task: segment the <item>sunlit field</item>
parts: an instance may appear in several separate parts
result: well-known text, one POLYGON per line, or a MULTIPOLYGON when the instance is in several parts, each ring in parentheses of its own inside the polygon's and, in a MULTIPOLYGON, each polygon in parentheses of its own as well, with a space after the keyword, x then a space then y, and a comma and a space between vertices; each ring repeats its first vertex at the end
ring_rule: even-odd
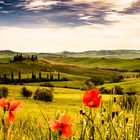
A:
MULTIPOLYGON (((0 132, 1 140, 6 139, 17 140, 22 139, 20 140, 32 140, 30 139, 39 140, 53 139, 51 140, 60 139, 73 139, 77 140, 86 139, 84 140, 91 139, 95 140, 100 139, 104 140, 109 139, 115 140, 114 139, 122 140, 120 139, 138 139, 139 135, 140 127, 139 113, 140 109, 139 102, 139 98, 138 96, 132 109, 122 107, 118 104, 120 95, 102 95, 100 106, 96 108, 90 108, 84 105, 82 101, 85 91, 78 90, 74 89, 58 88, 54 88, 53 92, 54 96, 53 102, 34 101, 32 97, 28 99, 22 97, 20 91, 23 86, 17 85, 0 85, 0 87, 8 87, 9 91, 9 97, 14 98, 23 102, 23 105, 19 111, 13 111, 15 116, 15 121, 10 124, 5 123, 6 127, 1 124, 1 130, 0 132), (72 117, 72 134, 69 138, 62 137, 58 130, 51 130, 48 125, 49 119, 57 119, 66 114, 72 117), (115 96, 115 101, 113 100, 115 96)), ((45 87, 33 86, 25 86, 34 92, 38 88, 43 88, 45 87)), ((3 112, 1 108, 0 116, 2 117, 3 112)), ((5 119, 8 119, 8 114, 6 114, 5 119)))

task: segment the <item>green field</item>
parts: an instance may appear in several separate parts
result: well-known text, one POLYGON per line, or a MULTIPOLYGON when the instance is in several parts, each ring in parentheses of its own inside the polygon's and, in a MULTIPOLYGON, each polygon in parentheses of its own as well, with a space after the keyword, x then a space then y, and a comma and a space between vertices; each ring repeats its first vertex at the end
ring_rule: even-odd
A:
MULTIPOLYGON (((85 119, 80 115, 79 110, 83 108, 86 112, 86 113, 90 112, 88 108, 83 106, 82 99, 84 92, 84 91, 74 89, 58 88, 54 88, 54 101, 49 103, 40 101, 35 101, 31 98, 27 100, 28 99, 25 99, 21 96, 20 91, 23 86, 15 85, 0 85, 0 87, 6 86, 9 90, 9 97, 13 97, 17 100, 19 100, 23 101, 23 107, 17 112, 13 112, 16 117, 16 118, 15 122, 9 127, 8 131, 10 131, 10 133, 8 133, 8 137, 12 140, 24 140, 22 139, 30 140, 34 139, 35 140, 42 140, 48 139, 49 134, 49 130, 47 125, 46 123, 46 119, 55 118, 57 115, 68 114, 73 118, 72 128, 73 130, 73 136, 69 139, 73 139, 80 140, 80 133, 84 134, 83 133, 81 129, 82 125, 81 122, 84 121, 88 121, 85 117, 85 119)), ((139 132, 137 129, 137 125, 139 121, 139 115, 134 113, 136 113, 137 109, 139 110, 139 106, 133 111, 135 112, 132 111, 128 113, 124 110, 120 110, 122 109, 116 104, 112 102, 114 96, 119 100, 120 96, 113 95, 102 95, 102 101, 101 105, 99 109, 94 109, 93 108, 92 113, 97 115, 94 120, 95 120, 95 126, 99 129, 97 132, 96 128, 94 134, 96 140, 101 138, 104 140, 106 139, 107 135, 112 139, 119 139, 127 137, 130 139, 133 139, 133 137, 137 137, 139 132), (117 111, 119 112, 119 116, 114 118, 115 119, 110 119, 110 120, 107 126, 101 124, 102 120, 102 118, 106 124, 107 120, 101 117, 104 109, 107 111, 104 115, 109 113, 113 111, 117 111), (129 122, 130 126, 126 124, 125 119, 129 117, 129 122), (123 127, 118 126, 117 118, 118 120, 119 118, 119 122, 123 127), (110 135, 106 133, 107 128, 110 133, 110 135), (99 134, 99 132, 105 134, 103 135, 99 134), (125 130, 124 128, 125 125, 125 130)), ((52 131, 52 140, 56 138, 65 139, 65 138, 60 137, 57 135, 59 134, 54 131, 52 131)), ((26 87, 34 92, 37 88, 41 88, 43 87, 35 86, 26 86, 26 87)), ((85 136, 81 136, 86 140, 88 136, 89 138, 88 132, 89 134, 89 127, 85 133, 85 136)), ((2 139, 3 140, 3 130, 1 126, 1 128, 0 135, 2 139)), ((2 110, 1 113, 2 115, 2 110)))
POLYGON ((140 69, 140 60, 138 59, 127 59, 111 58, 98 58, 82 57, 78 58, 70 57, 49 57, 45 59, 55 64, 55 63, 58 64, 56 63, 60 64, 59 63, 76 65, 77 66, 83 66, 89 68, 95 68, 97 67, 99 68, 110 69, 108 68, 113 69, 122 69, 129 70, 140 69))
MULTIPOLYGON (((97 57, 99 58, 86 57, 82 54, 76 54, 72 57, 67 57, 71 54, 66 55, 62 54, 58 55, 39 54, 38 61, 27 60, 14 62, 9 62, 15 53, 7 51, 9 52, 0 54, 0 74, 3 79, 5 73, 9 79, 12 71, 14 74, 14 78, 18 79, 19 70, 21 73, 21 79, 33 80, 32 73, 36 74, 38 81, 16 82, 4 84, 0 84, 0 88, 7 87, 9 92, 8 98, 15 98, 15 100, 21 100, 23 104, 22 108, 18 111, 13 111, 16 119, 11 125, 6 125, 6 118, 8 117, 8 113, 6 113, 5 120, 5 124, 3 124, 3 111, 0 109, 0 116, 2 121, 0 121, 0 140, 101 140, 130 140, 139 139, 140 135, 139 121, 140 115, 139 113, 140 109, 139 99, 140 87, 140 81, 139 72, 132 72, 135 70, 140 70, 140 59, 123 59, 110 57, 110 52, 97 52, 101 55, 106 53, 105 58, 97 57), (82 99, 85 92, 83 89, 90 88, 85 86, 85 81, 94 76, 102 77, 106 83, 95 87, 98 88, 103 87, 108 90, 113 89, 116 85, 122 87, 124 92, 136 92, 137 95, 128 96, 126 95, 117 95, 109 93, 102 94, 102 100, 99 108, 89 108, 83 104, 82 99), (60 132, 50 130, 48 126, 48 121, 52 118, 58 119, 62 114, 68 114, 73 118, 72 127, 73 133, 71 138, 62 138, 60 132), (32 96, 28 99, 21 96, 21 89, 24 86, 34 94, 37 89, 48 89, 53 91, 54 98, 53 102, 47 102, 34 100, 32 96), (110 83, 112 77, 118 75, 125 75, 125 79, 120 82, 116 83, 110 83), (46 78, 48 74, 53 74, 55 80, 43 81, 38 77, 41 71, 41 78, 46 78), (58 72, 61 78, 66 78, 66 80, 58 80, 58 72), (51 83, 54 87, 47 87, 48 83, 51 83), (84 115, 80 114, 79 110, 84 111, 84 115), (128 72, 121 71, 119 70, 125 70, 128 72), (116 97, 116 101, 114 101, 114 97, 116 97), (122 108, 121 102, 124 104, 122 108), (80 57, 74 57, 77 55, 80 57), (127 103, 124 103, 126 99, 127 103), (114 112, 116 116, 113 116, 114 112)), ((95 86, 93 82, 93 89, 95 86)), ((115 56, 115 51, 113 55, 115 56)))

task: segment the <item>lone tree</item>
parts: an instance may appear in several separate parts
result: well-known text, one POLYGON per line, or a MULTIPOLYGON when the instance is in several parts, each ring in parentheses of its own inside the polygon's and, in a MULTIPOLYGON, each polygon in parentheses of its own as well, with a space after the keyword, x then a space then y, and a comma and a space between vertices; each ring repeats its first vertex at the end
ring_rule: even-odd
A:
POLYGON ((23 97, 26 97, 27 99, 32 96, 32 91, 29 90, 25 87, 24 86, 21 90, 21 95, 22 93, 23 97))

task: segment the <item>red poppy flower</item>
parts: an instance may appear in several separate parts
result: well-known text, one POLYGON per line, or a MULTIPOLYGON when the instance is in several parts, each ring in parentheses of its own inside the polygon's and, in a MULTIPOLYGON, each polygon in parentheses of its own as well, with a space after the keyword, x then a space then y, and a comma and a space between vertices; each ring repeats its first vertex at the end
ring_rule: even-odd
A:
POLYGON ((0 101, 0 106, 3 110, 8 111, 9 111, 8 123, 10 123, 14 121, 15 120, 14 113, 13 115, 12 111, 17 111, 20 107, 21 109, 22 103, 21 101, 15 101, 11 99, 5 99, 1 98, 0 101))
POLYGON ((62 136, 65 137, 71 137, 72 135, 72 126, 71 128, 72 124, 72 120, 71 117, 67 115, 64 115, 60 117, 59 120, 56 120, 52 119, 49 121, 49 125, 51 129, 55 130, 59 130, 62 136))
POLYGON ((83 103, 87 106, 91 108, 94 107, 96 108, 99 107, 101 99, 100 91, 97 89, 94 89, 86 91, 83 97, 83 103))

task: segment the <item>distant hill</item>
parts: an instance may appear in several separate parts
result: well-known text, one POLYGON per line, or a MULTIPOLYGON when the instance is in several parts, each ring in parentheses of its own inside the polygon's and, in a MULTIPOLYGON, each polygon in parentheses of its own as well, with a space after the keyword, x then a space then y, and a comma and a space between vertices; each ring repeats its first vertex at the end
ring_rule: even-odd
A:
POLYGON ((94 57, 92 58, 98 57, 113 58, 122 58, 127 59, 140 58, 140 50, 106 50, 94 51, 90 50, 92 51, 77 52, 72 52, 64 51, 60 53, 56 53, 62 56, 69 57, 92 57, 90 58, 94 57))
POLYGON ((9 50, 0 50, 0 55, 12 55, 18 53, 10 50, 9 50))
MULTIPOLYGON (((29 53, 25 53, 28 54, 35 54, 41 57, 48 57, 52 56, 59 57, 84 57, 99 58, 103 57, 108 58, 120 58, 127 59, 140 58, 140 50, 100 50, 98 51, 94 50, 90 50, 92 51, 77 52, 73 52, 65 51, 57 53, 36 53, 38 52, 34 53, 33 52, 29 53)), ((5 56, 9 56, 12 55, 12 56, 17 53, 21 53, 20 52, 16 52, 9 50, 0 50, 0 58, 5 55, 5 56)))

